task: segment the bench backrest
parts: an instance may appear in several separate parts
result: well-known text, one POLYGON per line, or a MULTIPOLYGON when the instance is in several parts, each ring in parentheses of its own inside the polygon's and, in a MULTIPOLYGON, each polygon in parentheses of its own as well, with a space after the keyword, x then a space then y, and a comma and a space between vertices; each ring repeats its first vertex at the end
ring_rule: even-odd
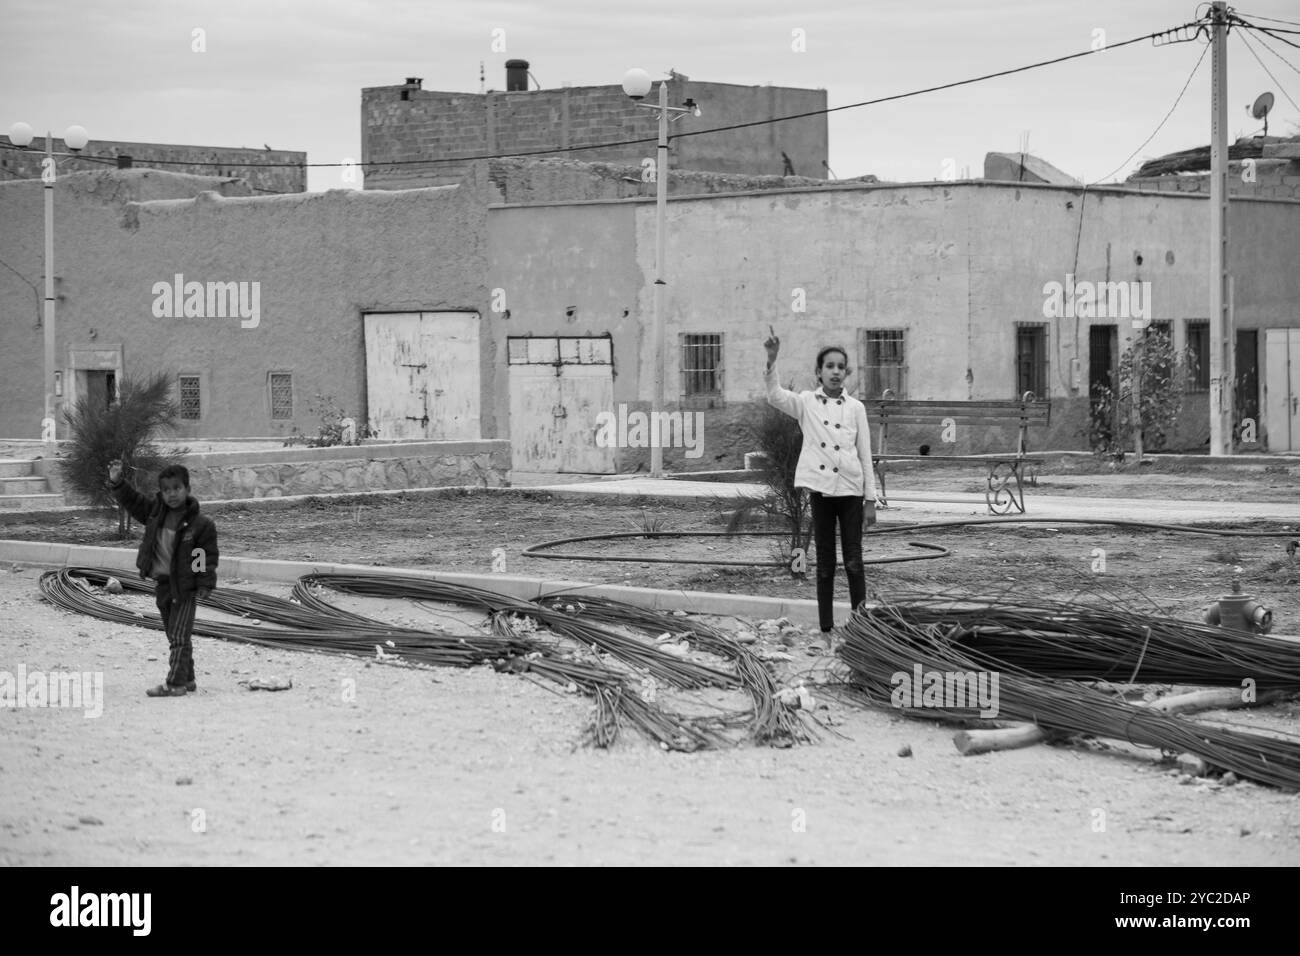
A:
POLYGON ((900 400, 893 398, 892 389, 886 389, 881 399, 866 401, 868 409, 878 423, 879 443, 879 455, 887 452, 888 427, 890 423, 913 425, 933 424, 948 418, 965 423, 984 424, 1019 423, 1017 454, 1023 456, 1027 451, 1027 432, 1031 425, 1049 426, 1051 401, 1036 399, 1032 392, 1026 392, 1020 400, 900 400))

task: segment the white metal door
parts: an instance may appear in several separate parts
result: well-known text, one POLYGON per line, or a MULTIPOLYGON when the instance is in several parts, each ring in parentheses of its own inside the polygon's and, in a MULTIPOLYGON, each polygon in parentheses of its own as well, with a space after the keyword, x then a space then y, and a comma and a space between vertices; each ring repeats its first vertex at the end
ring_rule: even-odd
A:
POLYGON ((615 468, 614 449, 596 444, 600 414, 613 408, 612 368, 606 339, 535 337, 509 340, 512 466, 515 470, 591 474, 611 474, 615 468))
POLYGON ((475 312, 366 314, 363 318, 366 356, 368 420, 380 439, 476 440, 480 437, 479 315, 475 312))
POLYGON ((1300 451, 1300 329, 1266 329, 1265 350, 1266 377, 1265 382, 1265 422, 1270 452, 1300 451))

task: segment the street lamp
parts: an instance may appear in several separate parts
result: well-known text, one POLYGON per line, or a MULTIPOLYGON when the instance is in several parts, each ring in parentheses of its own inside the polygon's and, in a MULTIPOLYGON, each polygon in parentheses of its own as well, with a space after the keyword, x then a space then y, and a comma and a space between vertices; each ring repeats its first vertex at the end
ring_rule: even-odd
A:
MULTIPOLYGON (((45 140, 46 157, 43 163, 42 176, 44 187, 44 283, 45 287, 44 308, 44 416, 42 422, 42 440, 46 445, 46 458, 53 459, 57 453, 57 421, 55 417, 56 381, 55 307, 53 249, 53 193, 56 177, 52 133, 47 132, 45 140)), ((79 125, 69 126, 64 135, 65 146, 75 154, 86 146, 89 140, 86 130, 79 125)), ((18 122, 11 127, 9 137, 12 143, 21 148, 27 147, 33 140, 33 130, 27 123, 18 122)))
POLYGON ((653 288, 653 310, 652 345, 654 356, 654 387, 652 397, 652 429, 657 425, 660 430, 660 441, 652 442, 650 476, 658 479, 663 477, 662 420, 660 415, 664 402, 665 366, 663 304, 665 265, 666 214, 668 155, 668 122, 689 113, 698 117, 702 112, 692 99, 687 99, 684 107, 670 107, 667 102, 668 89, 667 81, 660 80, 658 104, 642 103, 652 86, 652 79, 645 70, 634 68, 626 73, 622 85, 625 93, 640 107, 656 110, 658 115, 658 151, 655 169, 656 185, 656 275, 653 288))

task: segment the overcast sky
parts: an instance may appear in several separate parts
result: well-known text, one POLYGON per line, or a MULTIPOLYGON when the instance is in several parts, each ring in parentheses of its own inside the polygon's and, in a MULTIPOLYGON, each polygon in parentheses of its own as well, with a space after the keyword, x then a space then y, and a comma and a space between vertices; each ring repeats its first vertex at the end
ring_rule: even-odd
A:
MULTIPOLYGON (((465 0, 294 0, 133 0, 115 5, 98 0, 5 0, 0 45, 0 133, 19 120, 57 135, 76 122, 103 139, 185 144, 306 150, 309 163, 360 159, 360 90, 421 76, 426 90, 478 92, 480 61, 485 65, 488 88, 503 89, 505 59, 526 58, 542 86, 618 84, 628 68, 638 65, 657 77, 671 68, 702 81, 826 88, 830 107, 938 85, 1089 49, 1099 35, 1111 44, 1191 21, 1199 6, 1183 0, 1022 1, 908 0, 904 2, 723 0, 476 2, 465 0), (194 30, 204 30, 206 53, 192 51, 194 30), (493 30, 504 30, 505 51, 492 50, 493 30), (803 31, 804 52, 794 50, 796 30, 803 31)), ((1018 151, 1026 133, 1029 151, 1087 182, 1124 177, 1144 159, 1209 142, 1210 58, 1208 53, 1172 118, 1130 161, 1168 112, 1204 49, 1200 41, 1154 48, 1148 42, 950 91, 830 114, 830 169, 841 178, 871 173, 892 181, 939 179, 946 159, 980 177, 987 151, 1018 151)), ((1272 55, 1252 33, 1251 45, 1279 82, 1273 82, 1235 31, 1229 39, 1229 135, 1252 135, 1262 127, 1245 109, 1265 89, 1277 94, 1269 132, 1288 136, 1300 132, 1300 98, 1300 49, 1265 38, 1291 65, 1272 55)), ((1242 15, 1300 21, 1296 0, 1250 0, 1242 15)), ((307 182, 313 191, 344 186, 339 169, 313 169, 307 182)))

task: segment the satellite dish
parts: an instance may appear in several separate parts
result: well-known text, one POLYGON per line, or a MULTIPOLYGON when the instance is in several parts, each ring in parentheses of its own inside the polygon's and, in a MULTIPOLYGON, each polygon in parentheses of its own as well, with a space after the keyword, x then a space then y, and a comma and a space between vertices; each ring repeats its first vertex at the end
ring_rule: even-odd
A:
POLYGON ((1274 104, 1275 97, 1273 93, 1266 91, 1258 96, 1251 107, 1252 118, 1264 120, 1264 136, 1267 137, 1268 133, 1268 125, 1267 116, 1274 104))

